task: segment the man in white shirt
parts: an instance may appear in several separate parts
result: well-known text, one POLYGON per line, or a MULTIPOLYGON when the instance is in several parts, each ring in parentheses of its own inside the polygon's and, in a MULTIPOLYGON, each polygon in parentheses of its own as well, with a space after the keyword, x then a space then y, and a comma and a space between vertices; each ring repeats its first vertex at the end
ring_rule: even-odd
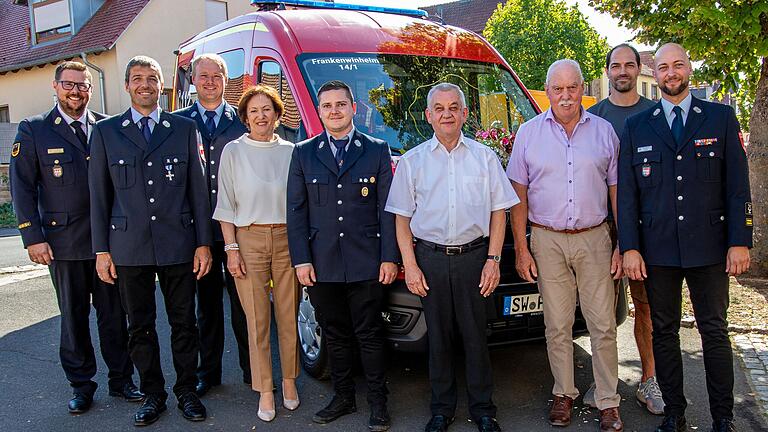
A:
POLYGON ((406 284, 411 292, 421 297, 428 330, 432 395, 431 407, 432 417, 424 429, 428 432, 444 432, 454 419, 457 397, 453 352, 454 328, 460 329, 459 338, 465 351, 470 414, 481 432, 500 431, 496 418, 496 408, 492 401, 492 374, 486 339, 486 302, 498 285, 500 277, 499 265, 505 230, 505 210, 520 203, 492 149, 462 135, 461 129, 468 115, 464 94, 458 86, 442 82, 428 92, 426 115, 435 132, 432 138, 409 151, 399 160, 385 210, 396 214, 396 233, 405 270, 406 284))

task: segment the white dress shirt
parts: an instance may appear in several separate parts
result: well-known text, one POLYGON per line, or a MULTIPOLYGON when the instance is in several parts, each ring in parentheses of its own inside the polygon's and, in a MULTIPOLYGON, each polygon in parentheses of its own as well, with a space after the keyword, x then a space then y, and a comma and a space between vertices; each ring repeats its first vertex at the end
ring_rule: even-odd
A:
MULTIPOLYGON (((662 107, 667 121, 670 128, 671 129, 673 121, 675 117, 675 113, 672 111, 675 105, 662 97, 661 101, 662 107)), ((686 123, 687 117, 691 106, 692 96, 690 93, 677 105, 682 109, 682 115, 683 127, 686 123)))
MULTIPOLYGON (((330 145, 330 148, 334 157, 335 157, 338 149, 336 147, 331 140, 331 133, 326 130, 325 132, 328 139, 328 145, 330 145)), ((347 135, 348 141, 345 147, 345 151, 348 151, 354 135, 355 131, 355 127, 353 126, 351 130, 347 135)))
POLYGON ((462 245, 481 237, 490 236, 490 212, 512 207, 520 201, 505 174, 499 159, 490 148, 462 135, 456 147, 450 152, 434 137, 407 152, 399 160, 389 194, 385 211, 410 218, 410 227, 414 237, 443 245, 462 245))

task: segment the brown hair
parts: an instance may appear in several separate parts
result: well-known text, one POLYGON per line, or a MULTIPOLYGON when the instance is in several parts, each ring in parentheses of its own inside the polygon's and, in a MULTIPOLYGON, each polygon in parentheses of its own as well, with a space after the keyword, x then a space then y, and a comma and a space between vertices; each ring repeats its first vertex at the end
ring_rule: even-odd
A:
POLYGON ((238 115, 244 125, 248 126, 247 105, 252 98, 257 95, 263 95, 270 99, 279 119, 281 118, 284 112, 284 104, 276 90, 270 86, 260 84, 247 88, 240 98, 238 104, 238 115))
POLYGON ((85 65, 82 63, 74 61, 65 61, 57 66, 55 71, 55 75, 54 77, 56 81, 59 81, 64 70, 72 70, 82 72, 84 72, 88 81, 92 81, 92 75, 85 65))

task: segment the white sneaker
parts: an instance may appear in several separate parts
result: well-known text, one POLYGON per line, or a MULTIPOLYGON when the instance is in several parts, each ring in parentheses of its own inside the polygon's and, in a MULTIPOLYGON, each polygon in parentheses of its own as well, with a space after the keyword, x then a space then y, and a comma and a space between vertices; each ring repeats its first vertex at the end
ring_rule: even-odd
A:
POLYGON ((648 411, 656 415, 660 415, 664 414, 664 410, 665 404, 662 397, 662 393, 659 387, 655 375, 642 383, 640 383, 636 392, 636 397, 641 406, 644 404, 648 411))
POLYGON ((595 397, 596 385, 593 381, 587 391, 584 395, 582 400, 583 404, 592 408, 597 408, 595 397))

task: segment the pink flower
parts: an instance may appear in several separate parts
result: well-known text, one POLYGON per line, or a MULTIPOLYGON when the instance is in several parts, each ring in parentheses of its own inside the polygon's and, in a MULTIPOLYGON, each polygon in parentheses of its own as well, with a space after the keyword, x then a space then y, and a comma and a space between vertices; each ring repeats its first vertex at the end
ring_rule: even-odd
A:
POLYGON ((490 130, 490 135, 492 139, 496 140, 498 137, 498 132, 496 128, 490 130))
POLYGON ((510 141, 508 137, 504 136, 501 140, 501 144, 506 147, 507 146, 509 145, 510 141))

